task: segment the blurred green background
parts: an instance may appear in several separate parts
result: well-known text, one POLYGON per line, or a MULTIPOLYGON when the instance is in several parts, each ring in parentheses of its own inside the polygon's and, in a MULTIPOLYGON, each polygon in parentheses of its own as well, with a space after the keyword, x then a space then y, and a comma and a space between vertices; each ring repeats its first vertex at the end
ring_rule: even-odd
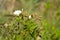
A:
POLYGON ((0 40, 60 40, 60 0, 0 0, 0 40), (13 12, 16 10, 22 10, 23 9, 22 15, 19 17, 14 16, 13 12), (32 19, 29 20, 25 18, 28 18, 24 16, 30 16, 28 15, 32 15, 32 19), (18 24, 18 22, 20 22, 19 26, 18 24), (23 16, 24 19, 22 19, 23 16), (25 29, 23 28, 26 27, 25 29), (18 28, 19 27, 19 30, 18 28), (15 31, 16 30, 18 31, 15 31))

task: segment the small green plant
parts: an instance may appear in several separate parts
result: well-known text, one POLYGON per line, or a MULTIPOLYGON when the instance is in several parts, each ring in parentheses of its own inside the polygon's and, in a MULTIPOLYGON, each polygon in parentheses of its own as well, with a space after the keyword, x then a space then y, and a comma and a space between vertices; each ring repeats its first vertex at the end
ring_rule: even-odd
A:
POLYGON ((36 38, 38 34, 38 25, 36 24, 36 22, 34 22, 32 19, 34 18, 31 18, 31 16, 27 16, 27 17, 22 16, 22 14, 19 15, 19 16, 15 16, 14 19, 10 22, 9 26, 6 27, 5 28, 1 28, 1 31, 0 31, 2 35, 0 36, 1 37, 0 39, 2 40, 36 40, 36 38), (4 38, 2 39, 2 37, 4 38), (3 36, 2 36, 3 35, 3 36))

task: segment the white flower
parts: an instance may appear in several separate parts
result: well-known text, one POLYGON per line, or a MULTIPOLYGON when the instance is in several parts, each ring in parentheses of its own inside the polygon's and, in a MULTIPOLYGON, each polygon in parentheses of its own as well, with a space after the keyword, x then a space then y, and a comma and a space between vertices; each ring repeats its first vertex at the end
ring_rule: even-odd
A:
POLYGON ((10 24, 6 23, 3 25, 7 28, 9 25, 10 24))
POLYGON ((15 10, 14 13, 14 15, 18 16, 23 12, 20 10, 15 10))
POLYGON ((29 15, 29 19, 31 19, 31 15, 29 15))

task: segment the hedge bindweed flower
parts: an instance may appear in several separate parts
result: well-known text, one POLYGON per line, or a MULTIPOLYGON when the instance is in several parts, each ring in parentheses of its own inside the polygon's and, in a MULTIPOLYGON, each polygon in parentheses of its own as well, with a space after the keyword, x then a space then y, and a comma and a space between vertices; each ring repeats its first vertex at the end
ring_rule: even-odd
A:
POLYGON ((31 15, 29 15, 29 19, 31 19, 31 15))
POLYGON ((14 15, 18 16, 23 12, 20 10, 15 10, 14 13, 14 15))

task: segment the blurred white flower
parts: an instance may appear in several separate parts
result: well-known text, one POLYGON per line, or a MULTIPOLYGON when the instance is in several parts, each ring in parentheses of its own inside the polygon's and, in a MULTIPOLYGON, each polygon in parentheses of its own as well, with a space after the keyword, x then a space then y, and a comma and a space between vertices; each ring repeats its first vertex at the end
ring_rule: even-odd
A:
POLYGON ((10 24, 6 23, 3 25, 7 28, 9 25, 10 24))
POLYGON ((38 35, 36 39, 37 40, 41 40, 41 39, 38 35))
POLYGON ((23 12, 20 10, 15 10, 14 13, 14 15, 18 16, 23 12))
POLYGON ((31 15, 29 15, 29 19, 31 19, 31 15))

